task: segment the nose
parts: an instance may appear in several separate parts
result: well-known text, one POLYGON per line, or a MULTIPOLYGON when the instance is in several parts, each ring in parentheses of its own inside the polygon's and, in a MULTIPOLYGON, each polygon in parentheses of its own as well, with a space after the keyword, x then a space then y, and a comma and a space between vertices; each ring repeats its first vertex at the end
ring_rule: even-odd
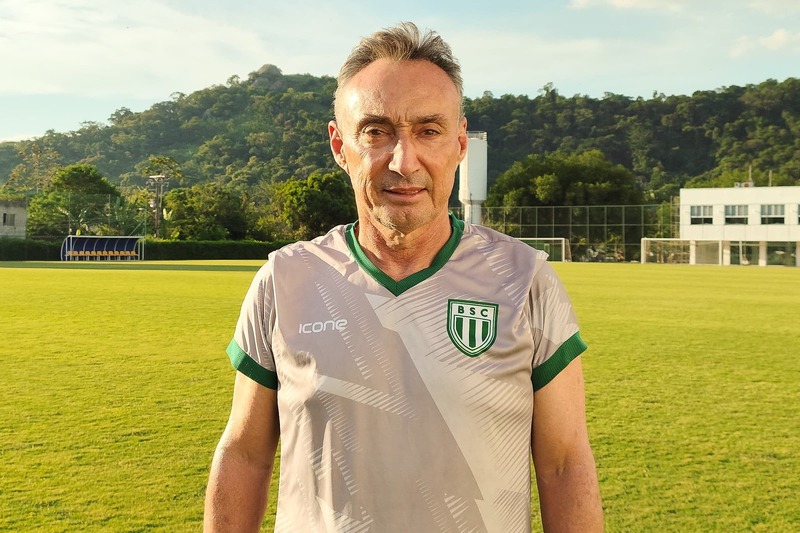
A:
POLYGON ((414 145, 413 139, 409 136, 404 136, 398 139, 392 150, 392 157, 389 164, 389 170, 404 176, 408 176, 413 175, 419 169, 420 165, 416 148, 414 145))

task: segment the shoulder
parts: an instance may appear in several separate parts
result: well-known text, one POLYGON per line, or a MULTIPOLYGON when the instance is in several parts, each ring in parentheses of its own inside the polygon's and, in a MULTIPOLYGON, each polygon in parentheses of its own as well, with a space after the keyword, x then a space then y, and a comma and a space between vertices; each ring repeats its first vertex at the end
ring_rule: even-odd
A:
POLYGON ((311 240, 299 241, 288 244, 273 252, 269 256, 270 261, 289 259, 307 253, 318 253, 322 251, 347 251, 347 245, 345 236, 348 226, 344 225, 340 225, 333 228, 325 234, 311 240))
POLYGON ((534 263, 545 262, 548 256, 546 252, 533 247, 518 239, 483 226, 464 223, 462 241, 469 249, 489 253, 505 254, 518 259, 524 259, 534 263))
POLYGON ((349 226, 341 225, 333 228, 326 234, 308 241, 299 241, 287 245, 269 254, 268 261, 272 274, 279 276, 283 279, 287 277, 305 277, 318 275, 322 272, 345 271, 353 261, 353 256, 349 249, 346 236, 349 226))

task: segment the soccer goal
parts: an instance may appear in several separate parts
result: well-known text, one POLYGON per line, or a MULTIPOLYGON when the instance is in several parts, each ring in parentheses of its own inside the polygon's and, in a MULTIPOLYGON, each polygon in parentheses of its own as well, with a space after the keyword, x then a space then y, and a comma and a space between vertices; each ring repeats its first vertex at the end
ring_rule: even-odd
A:
POLYGON ((549 254, 548 261, 565 262, 571 261, 571 253, 569 244, 569 240, 565 238, 554 237, 552 238, 519 238, 519 240, 537 249, 544 251, 549 254))
POLYGON ((723 241, 709 240, 693 240, 670 238, 641 238, 641 263, 694 264, 719 265, 723 264, 723 241))

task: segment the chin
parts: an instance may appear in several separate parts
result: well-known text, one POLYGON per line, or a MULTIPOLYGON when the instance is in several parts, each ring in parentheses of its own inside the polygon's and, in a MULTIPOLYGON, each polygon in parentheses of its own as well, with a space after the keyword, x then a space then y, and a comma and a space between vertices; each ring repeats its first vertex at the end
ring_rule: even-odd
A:
POLYGON ((404 234, 409 234, 431 222, 431 218, 421 213, 411 213, 393 210, 382 210, 375 213, 375 220, 383 226, 391 230, 404 234))

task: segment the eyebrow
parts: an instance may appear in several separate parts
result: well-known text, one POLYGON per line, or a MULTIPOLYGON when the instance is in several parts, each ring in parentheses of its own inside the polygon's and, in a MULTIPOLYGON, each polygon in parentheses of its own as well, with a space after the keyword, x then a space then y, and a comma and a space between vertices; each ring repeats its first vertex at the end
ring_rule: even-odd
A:
MULTIPOLYGON (((369 124, 387 125, 392 126, 396 123, 387 116, 367 114, 357 123, 357 131, 359 131, 369 124)), ((441 124, 445 124, 445 115, 438 113, 424 115, 413 117, 410 122, 413 124, 426 124, 430 123, 441 124)))

